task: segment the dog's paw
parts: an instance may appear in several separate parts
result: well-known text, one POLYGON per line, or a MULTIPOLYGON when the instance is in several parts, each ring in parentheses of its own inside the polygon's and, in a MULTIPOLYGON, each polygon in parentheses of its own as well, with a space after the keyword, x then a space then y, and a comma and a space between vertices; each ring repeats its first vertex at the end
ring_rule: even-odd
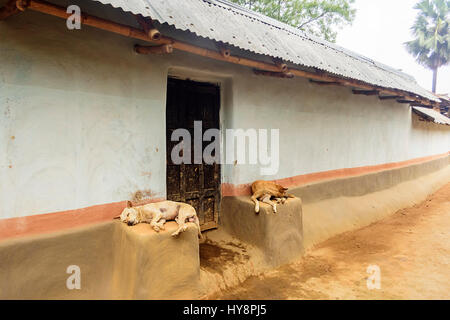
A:
POLYGON ((180 234, 177 232, 175 232, 171 234, 172 237, 176 237, 180 234))
POLYGON ((163 223, 158 223, 157 226, 160 230, 165 230, 165 227, 163 223))

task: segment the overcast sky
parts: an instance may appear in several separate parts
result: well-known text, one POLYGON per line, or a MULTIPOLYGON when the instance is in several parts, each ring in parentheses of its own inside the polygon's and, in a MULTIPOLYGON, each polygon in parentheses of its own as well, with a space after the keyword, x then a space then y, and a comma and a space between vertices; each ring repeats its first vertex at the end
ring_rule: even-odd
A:
MULTIPOLYGON (((355 20, 352 26, 346 27, 339 32, 337 39, 337 43, 344 47, 407 73, 413 76, 421 86, 431 91, 432 83, 432 72, 417 64, 412 56, 408 54, 404 47, 403 43, 412 39, 410 28, 414 22, 418 11, 413 9, 418 0, 356 0, 355 5, 357 10, 355 20)), ((450 65, 439 69, 437 89, 437 93, 450 93, 450 65)))

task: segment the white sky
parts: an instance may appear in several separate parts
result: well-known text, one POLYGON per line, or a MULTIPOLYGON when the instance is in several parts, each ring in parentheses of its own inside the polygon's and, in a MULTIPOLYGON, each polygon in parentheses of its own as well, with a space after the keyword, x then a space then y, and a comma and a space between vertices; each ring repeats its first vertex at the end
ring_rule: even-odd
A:
MULTIPOLYGON (((413 9, 418 0, 355 0, 355 7, 357 11, 355 20, 352 26, 345 27, 338 33, 337 44, 363 55, 402 71, 413 76, 422 87, 431 91, 432 83, 432 72, 416 63, 414 59, 405 49, 403 43, 412 39, 410 28, 413 24, 418 11, 413 9)), ((450 93, 450 65, 439 69, 438 76, 437 93, 450 93)))

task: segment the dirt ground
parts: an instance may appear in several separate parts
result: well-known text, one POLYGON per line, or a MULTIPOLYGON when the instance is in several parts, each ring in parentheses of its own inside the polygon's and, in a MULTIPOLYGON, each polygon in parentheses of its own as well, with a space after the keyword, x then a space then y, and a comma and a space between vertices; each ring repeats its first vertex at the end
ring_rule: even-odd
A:
POLYGON ((450 183, 419 205, 402 210, 387 218, 362 229, 337 236, 313 248, 299 261, 264 274, 258 277, 251 277, 236 287, 210 297, 210 299, 450 299, 450 183), (372 265, 378 266, 380 271, 380 289, 369 290, 367 285, 369 274, 366 269, 372 265))

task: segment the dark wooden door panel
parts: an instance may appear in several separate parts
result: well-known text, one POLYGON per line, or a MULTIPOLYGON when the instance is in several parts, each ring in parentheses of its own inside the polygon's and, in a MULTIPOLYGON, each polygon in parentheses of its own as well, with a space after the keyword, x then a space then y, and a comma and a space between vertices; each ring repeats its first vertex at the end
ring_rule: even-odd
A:
MULTIPOLYGON (((219 129, 220 113, 220 88, 215 85, 175 79, 168 79, 166 118, 167 164, 167 196, 169 200, 186 202, 192 205, 196 210, 203 230, 217 227, 220 197, 220 164, 194 164, 194 121, 202 121, 203 132, 213 128, 219 129), (171 158, 172 148, 180 142, 171 142, 171 136, 173 131, 180 128, 187 129, 191 135, 191 164, 175 165, 171 158)), ((202 142, 203 149, 212 142, 202 142)))

